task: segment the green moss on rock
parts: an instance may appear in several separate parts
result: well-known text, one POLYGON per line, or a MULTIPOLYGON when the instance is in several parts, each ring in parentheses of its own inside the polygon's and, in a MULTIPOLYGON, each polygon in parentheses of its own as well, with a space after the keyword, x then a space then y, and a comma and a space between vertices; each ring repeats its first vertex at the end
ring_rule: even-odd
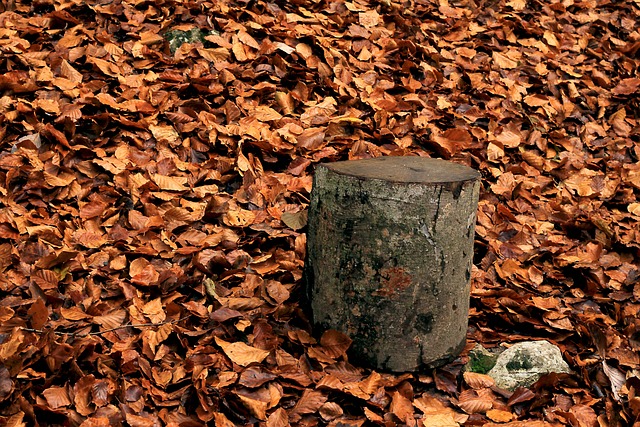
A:
POLYGON ((466 366, 466 370, 477 373, 485 374, 491 370, 495 366, 498 355, 490 352, 478 344, 475 348, 470 351, 469 356, 469 361, 466 366))
POLYGON ((168 41, 171 54, 173 54, 185 43, 206 43, 205 37, 212 35, 219 35, 218 31, 208 31, 197 28, 185 31, 179 30, 170 30, 165 33, 164 38, 168 41))

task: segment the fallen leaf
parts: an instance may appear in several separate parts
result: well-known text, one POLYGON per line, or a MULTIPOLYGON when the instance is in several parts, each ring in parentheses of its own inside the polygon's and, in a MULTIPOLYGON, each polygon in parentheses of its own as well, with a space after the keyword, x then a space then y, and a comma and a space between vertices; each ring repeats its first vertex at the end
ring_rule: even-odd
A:
POLYGON ((268 351, 259 349, 240 342, 229 343, 215 336, 216 343, 220 346, 231 361, 241 366, 247 366, 252 363, 260 363, 271 353, 268 351))

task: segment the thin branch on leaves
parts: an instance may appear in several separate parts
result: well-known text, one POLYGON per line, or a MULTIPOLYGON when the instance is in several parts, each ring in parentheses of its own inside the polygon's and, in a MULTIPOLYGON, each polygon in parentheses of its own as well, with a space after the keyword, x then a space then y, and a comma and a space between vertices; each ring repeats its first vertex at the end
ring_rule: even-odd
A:
MULTIPOLYGON (((173 320, 155 323, 129 324, 123 325, 105 330, 101 331, 85 333, 70 332, 58 331, 52 331, 53 334, 60 335, 75 337, 80 337, 95 336, 104 334, 110 332, 127 328, 146 328, 157 327, 169 324, 174 324, 186 319, 191 316, 188 315, 181 318, 173 320)), ((41 334, 49 332, 48 330, 37 329, 21 327, 23 331, 41 334)))

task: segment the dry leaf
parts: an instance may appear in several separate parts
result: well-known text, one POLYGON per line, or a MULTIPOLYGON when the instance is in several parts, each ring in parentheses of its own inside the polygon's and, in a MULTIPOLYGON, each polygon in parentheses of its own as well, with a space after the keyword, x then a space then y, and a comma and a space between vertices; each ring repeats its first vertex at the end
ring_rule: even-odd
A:
POLYGON ((215 336, 216 343, 220 346, 231 361, 241 366, 246 366, 252 363, 261 363, 271 352, 264 350, 249 346, 241 342, 229 343, 215 336))
POLYGON ((43 394, 49 406, 54 409, 71 405, 72 402, 66 389, 62 387, 51 387, 43 391, 43 394))

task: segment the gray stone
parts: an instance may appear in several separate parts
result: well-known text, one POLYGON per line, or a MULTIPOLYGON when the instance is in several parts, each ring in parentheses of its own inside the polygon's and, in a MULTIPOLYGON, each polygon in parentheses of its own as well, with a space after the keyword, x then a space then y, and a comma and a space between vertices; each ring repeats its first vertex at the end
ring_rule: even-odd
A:
POLYGON ((476 214, 479 189, 479 174, 471 168, 442 160, 414 157, 387 157, 383 158, 320 164, 316 170, 309 213, 308 254, 305 274, 314 322, 318 330, 335 329, 347 334, 353 341, 350 358, 361 365, 396 372, 413 371, 443 364, 456 357, 465 345, 468 317, 470 279, 476 214))
POLYGON ((550 373, 572 373, 568 365, 563 359, 560 349, 547 341, 529 341, 515 344, 500 354, 495 365, 487 374, 492 377, 500 388, 512 391, 520 386, 529 387, 537 381, 542 375, 550 373))

